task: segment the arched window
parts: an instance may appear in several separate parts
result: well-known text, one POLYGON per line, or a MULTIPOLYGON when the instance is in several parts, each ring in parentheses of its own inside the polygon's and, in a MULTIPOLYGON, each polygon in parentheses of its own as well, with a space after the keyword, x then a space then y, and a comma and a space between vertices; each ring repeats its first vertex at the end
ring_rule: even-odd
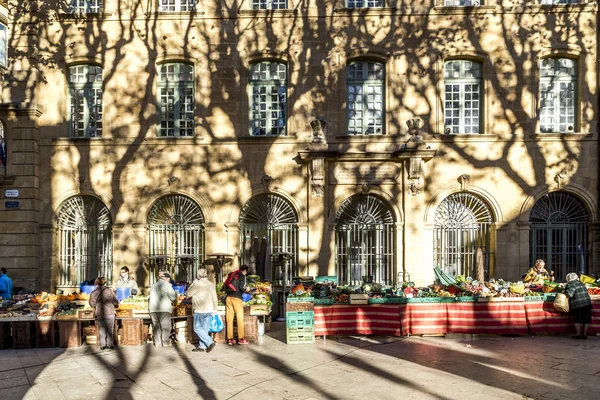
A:
POLYGON ((365 279, 384 284, 393 284, 394 250, 395 246, 394 233, 394 221, 392 213, 388 205, 378 198, 371 195, 354 195, 344 201, 338 212, 336 219, 336 266, 339 283, 358 285, 365 279))
POLYGON ((577 96, 577 61, 566 58, 547 58, 541 60, 540 67, 540 126, 541 132, 573 132, 576 128, 577 96))
POLYGON ((350 63, 347 68, 346 75, 347 99, 347 131, 349 135, 357 135, 384 134, 383 120, 384 116, 384 83, 385 73, 384 64, 371 61, 356 61, 350 63))
POLYGON ((197 0, 160 0, 159 11, 162 12, 180 12, 195 11, 195 5, 197 0))
POLYGON ((271 61, 263 61, 252 65, 250 71, 250 119, 251 136, 274 136, 286 134, 287 114, 287 68, 285 64, 271 61))
POLYGON ((194 133, 194 115, 195 111, 194 90, 194 69, 192 65, 181 63, 168 63, 160 65, 158 83, 160 114, 160 126, 159 137, 193 137, 194 133))
POLYGON ((112 282, 112 257, 113 253, 112 240, 112 223, 109 210, 100 200, 92 196, 77 196, 66 201, 60 210, 57 221, 58 235, 58 286, 79 286, 83 281, 92 280, 100 276, 106 277, 108 282, 112 282))
POLYGON ((102 95, 102 68, 97 66, 89 65, 77 65, 69 68, 68 80, 70 103, 70 131, 71 137, 79 138, 90 137, 101 137, 103 131, 102 116, 103 112, 102 95))
POLYGON ((461 192, 452 194, 443 200, 436 209, 434 233, 434 265, 439 267, 445 272, 453 276, 475 276, 476 254, 479 247, 484 255, 484 274, 488 278, 492 252, 491 242, 492 214, 488 206, 478 197, 469 193, 461 192))
POLYGON ((277 285, 291 285, 292 277, 298 275, 298 217, 290 203, 282 197, 272 194, 263 194, 254 197, 247 202, 242 209, 240 216, 240 245, 241 263, 249 266, 251 271, 272 282, 277 285), (285 274, 287 266, 287 275, 285 274))
POLYGON ((481 116, 482 104, 481 100, 482 88, 482 67, 480 63, 469 60, 453 60, 445 62, 444 79, 444 108, 445 134, 477 134, 481 132, 481 116))
POLYGON ((204 216, 199 206, 188 197, 181 195, 168 195, 155 202, 150 211, 147 218, 149 237, 149 263, 150 269, 149 284, 154 283, 159 270, 165 270, 169 272, 174 280, 190 282, 197 276, 197 272, 205 257, 205 239, 204 216))
POLYGON ((583 273, 587 270, 588 238, 588 230, 589 218, 585 207, 581 201, 569 193, 560 191, 546 194, 536 202, 530 213, 530 265, 534 264, 536 259, 544 259, 548 269, 555 271, 555 279, 564 280, 567 274, 572 272, 583 273))

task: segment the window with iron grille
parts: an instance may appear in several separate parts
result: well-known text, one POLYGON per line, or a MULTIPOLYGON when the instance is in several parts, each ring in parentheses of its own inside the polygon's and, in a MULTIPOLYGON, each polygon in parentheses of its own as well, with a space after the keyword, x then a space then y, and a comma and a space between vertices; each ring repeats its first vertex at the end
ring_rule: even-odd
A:
POLYGON ((149 284, 154 284, 159 270, 168 271, 174 280, 189 282, 196 278, 199 269, 205 259, 205 239, 204 216, 199 206, 189 197, 181 195, 169 195, 159 199, 151 208, 147 218, 149 239, 149 284))
POLYGON ((384 7, 384 0, 346 0, 347 2, 347 8, 379 8, 384 7))
POLYGON ((269 61, 264 61, 252 65, 250 71, 250 120, 250 131, 252 136, 277 136, 286 134, 287 108, 287 69, 285 64, 269 61))
POLYGON ((248 265, 253 272, 277 285, 291 285, 293 277, 298 275, 298 217, 291 204, 280 196, 272 194, 264 194, 253 197, 245 204, 240 214, 240 263, 248 265))
POLYGON ((481 81, 482 77, 481 70, 481 64, 477 62, 469 60, 453 60, 445 62, 444 81, 444 106, 445 134, 476 134, 480 133, 481 119, 481 81))
POLYGON ((577 63, 575 60, 564 58, 548 58, 541 60, 540 68, 540 128, 542 132, 573 132, 576 128, 577 63))
POLYGON ((74 13, 79 13, 83 14, 90 13, 99 13, 103 12, 103 6, 104 0, 69 0, 69 12, 74 13))
POLYGON ((287 0, 252 0, 252 9, 257 10, 268 10, 287 9, 287 0))
POLYGON ((361 285, 364 279, 383 284, 393 284, 395 238, 394 221, 392 213, 389 206, 377 197, 370 195, 355 195, 345 200, 338 212, 336 218, 336 266, 339 284, 361 285))
POLYGON ((0 66, 2 67, 6 67, 7 65, 7 56, 8 36, 8 30, 6 25, 2 23, 0 23, 0 66))
POLYGON ((164 12, 178 12, 195 11, 195 5, 197 0, 160 0, 159 11, 164 12))
POLYGON ((347 114, 348 124, 347 131, 349 135, 359 135, 384 134, 383 120, 384 110, 384 81, 385 73, 383 64, 377 62, 367 61, 356 61, 350 63, 347 68, 346 80, 347 94, 347 114))
POLYGON ((547 269, 554 271, 556 280, 564 280, 568 273, 575 272, 579 274, 586 273, 587 269, 589 219, 587 210, 583 203, 576 197, 566 192, 560 191, 546 194, 537 201, 531 210, 529 219, 530 225, 530 235, 529 246, 530 263, 532 267, 537 259, 543 259, 546 263, 547 269))
POLYGON ((158 85, 160 113, 160 126, 159 137, 192 137, 194 134, 194 113, 195 108, 194 93, 194 69, 192 65, 181 63, 169 63, 160 65, 158 85))
POLYGON ((436 210, 434 232, 434 266, 438 266, 445 272, 453 276, 476 276, 475 270, 477 250, 480 249, 484 256, 483 267, 485 276, 489 276, 489 266, 491 262, 491 242, 492 214, 488 206, 478 197, 465 191, 447 196, 439 205, 436 210))
POLYGON ((103 130, 102 115, 103 111, 102 96, 102 68, 97 66, 89 65, 78 65, 69 68, 68 79, 70 111, 69 117, 70 135, 75 138, 86 138, 101 137, 103 130))
POLYGON ((92 196, 77 196, 66 201, 59 211, 57 220, 58 242, 58 261, 57 282, 58 286, 78 286, 84 281, 92 280, 100 276, 106 277, 108 282, 112 282, 112 224, 109 210, 100 200, 92 196))
POLYGON ((486 1, 482 0, 445 0, 444 6, 463 6, 465 7, 476 6, 484 5, 486 1))

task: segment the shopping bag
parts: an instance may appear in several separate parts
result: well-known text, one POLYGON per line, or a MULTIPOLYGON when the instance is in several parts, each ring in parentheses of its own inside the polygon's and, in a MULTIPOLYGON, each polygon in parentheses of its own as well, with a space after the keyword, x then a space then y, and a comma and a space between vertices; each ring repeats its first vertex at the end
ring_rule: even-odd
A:
POLYGON ((560 312, 567 313, 569 312, 569 300, 568 296, 564 293, 557 293, 557 294, 554 301, 554 308, 560 312))
POLYGON ((223 330, 224 329, 224 325, 222 321, 220 316, 217 314, 215 314, 211 316, 209 327, 209 333, 217 333, 223 330))

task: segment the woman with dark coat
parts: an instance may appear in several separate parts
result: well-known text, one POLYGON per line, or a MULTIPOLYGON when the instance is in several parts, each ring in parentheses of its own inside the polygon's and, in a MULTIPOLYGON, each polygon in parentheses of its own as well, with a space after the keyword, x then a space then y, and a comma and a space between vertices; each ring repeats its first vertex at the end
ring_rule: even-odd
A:
POLYGON ((118 307, 119 303, 112 288, 106 287, 106 278, 102 277, 98 277, 95 281, 96 288, 90 295, 89 303, 91 307, 95 309, 95 314, 97 328, 99 332, 100 348, 103 350, 113 349, 117 347, 114 344, 114 326, 116 314, 115 308, 118 307))

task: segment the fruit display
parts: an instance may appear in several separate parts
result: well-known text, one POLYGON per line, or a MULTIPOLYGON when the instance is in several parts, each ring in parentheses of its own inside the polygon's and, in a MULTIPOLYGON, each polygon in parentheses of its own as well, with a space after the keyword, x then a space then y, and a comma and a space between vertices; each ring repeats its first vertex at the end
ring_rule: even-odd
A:
POLYGON ((129 297, 120 302, 119 307, 121 309, 129 309, 143 311, 147 311, 149 306, 148 305, 148 297, 146 296, 139 295, 137 296, 129 297))

